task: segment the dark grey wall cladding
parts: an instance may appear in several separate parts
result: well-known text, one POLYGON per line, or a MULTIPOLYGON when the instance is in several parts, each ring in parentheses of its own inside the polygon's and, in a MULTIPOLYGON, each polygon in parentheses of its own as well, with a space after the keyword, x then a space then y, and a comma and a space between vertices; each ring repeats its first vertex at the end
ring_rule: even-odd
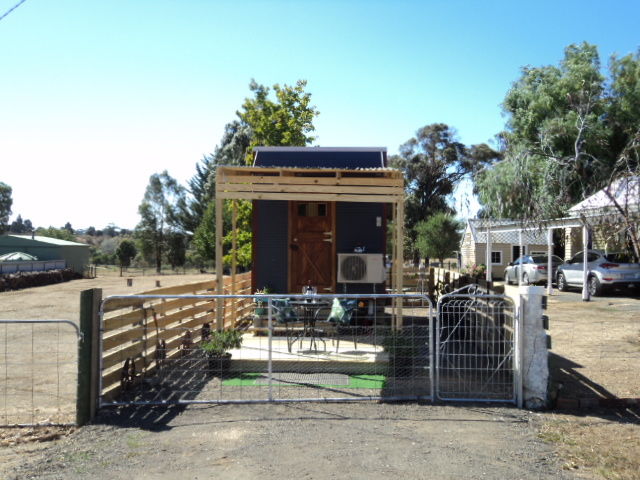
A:
POLYGON ((287 260, 288 234, 288 201, 256 201, 258 238, 257 251, 254 258, 254 274, 257 274, 256 285, 258 289, 268 287, 275 293, 287 293, 287 280, 288 264, 287 260))
MULTIPOLYGON (((379 216, 382 222, 384 218, 384 204, 365 203, 339 202, 336 206, 336 221, 337 253, 352 253, 356 247, 365 247, 365 253, 384 253, 384 230, 383 226, 378 227, 376 221, 379 216)), ((374 285, 368 284, 348 283, 350 284, 337 284, 337 293, 385 293, 381 284, 374 285)))
POLYGON ((352 253, 356 247, 365 246, 365 253, 384 253, 384 230, 382 226, 378 227, 376 223, 377 216, 383 221, 384 211, 384 204, 364 203, 338 202, 336 206, 336 221, 337 253, 352 253))

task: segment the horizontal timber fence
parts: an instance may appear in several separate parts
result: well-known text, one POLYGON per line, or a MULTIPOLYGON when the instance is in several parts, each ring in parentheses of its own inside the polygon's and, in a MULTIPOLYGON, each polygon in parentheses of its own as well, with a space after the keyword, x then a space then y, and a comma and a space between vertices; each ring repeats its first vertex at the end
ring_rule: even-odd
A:
MULTIPOLYGON (((143 371, 130 355, 130 348, 144 349, 147 336, 154 327, 146 328, 144 323, 130 324, 126 331, 133 347, 107 350, 109 334, 105 329, 102 377, 105 381, 100 400, 100 406, 129 405, 159 405, 205 403, 235 403, 309 401, 416 400, 433 399, 433 307, 429 298, 415 294, 394 294, 244 295, 207 295, 209 301, 238 303, 247 300, 253 303, 252 321, 227 322, 224 332, 218 332, 206 324, 207 317, 161 326, 155 338, 167 336, 176 339, 176 347, 157 345, 150 364, 143 371), (227 336, 233 340, 223 350, 231 355, 209 350, 208 346, 227 336)), ((149 296, 134 296, 128 297, 109 297, 104 302, 149 301, 149 296)), ((176 298, 164 297, 167 302, 192 300, 192 295, 176 298)))
MULTIPOLYGON (((210 299, 201 299, 197 296, 216 294, 217 290, 216 280, 155 289, 137 295, 184 296, 180 298, 118 298, 105 300, 102 309, 101 381, 102 395, 109 397, 117 395, 123 387, 123 371, 130 376, 151 374, 161 362, 182 356, 185 346, 199 342, 203 334, 202 326, 206 324, 215 328, 216 312, 216 303, 210 299)), ((223 305, 224 328, 236 328, 251 321, 252 303, 251 298, 226 298, 223 305)), ((224 294, 246 295, 251 293, 251 273, 236 275, 234 284, 231 277, 224 277, 224 294)))
POLYGON ((438 267, 421 268, 413 267, 404 267, 403 288, 404 292, 416 292, 430 297, 436 300, 441 296, 468 285, 476 284, 486 290, 490 291, 495 294, 504 294, 504 289, 502 286, 488 285, 485 279, 467 275, 460 272, 438 267))

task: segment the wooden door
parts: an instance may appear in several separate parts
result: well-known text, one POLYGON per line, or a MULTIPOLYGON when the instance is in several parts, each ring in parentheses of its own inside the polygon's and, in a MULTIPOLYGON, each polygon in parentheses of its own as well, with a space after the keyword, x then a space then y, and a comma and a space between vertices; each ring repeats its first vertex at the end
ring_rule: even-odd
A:
POLYGON ((289 255, 289 292, 294 293, 301 293, 303 286, 310 284, 317 287, 318 293, 330 293, 335 291, 335 202, 295 202, 290 202, 289 255))

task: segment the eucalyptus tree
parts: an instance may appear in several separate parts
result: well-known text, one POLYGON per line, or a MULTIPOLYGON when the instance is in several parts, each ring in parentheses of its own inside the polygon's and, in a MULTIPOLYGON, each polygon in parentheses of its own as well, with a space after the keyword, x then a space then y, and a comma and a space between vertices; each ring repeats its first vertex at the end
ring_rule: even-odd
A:
MULTIPOLYGON (((516 218, 529 223, 563 216, 572 205, 603 188, 606 195, 621 179, 640 176, 639 162, 640 140, 640 53, 610 57, 608 76, 604 74, 596 46, 586 43, 569 45, 559 66, 523 67, 521 75, 508 92, 503 103, 503 109, 508 121, 503 135, 505 142, 504 160, 476 175, 476 187, 481 203, 492 216, 516 218)), ((617 205, 615 218, 622 219, 619 225, 631 238, 634 252, 640 259, 640 243, 634 211, 627 205, 617 205)), ((638 205, 637 194, 630 201, 638 205)), ((615 199, 608 193, 613 204, 615 199)))
POLYGON ((138 209, 141 219, 136 228, 136 235, 141 247, 141 251, 147 258, 151 258, 155 264, 157 273, 161 272, 164 253, 167 247, 167 239, 171 234, 182 233, 182 228, 178 219, 177 205, 184 201, 185 191, 183 187, 165 170, 161 174, 156 173, 151 176, 142 201, 138 209))
POLYGON ((443 123, 434 123, 421 128, 416 132, 416 136, 400 146, 399 154, 390 158, 391 165, 402 170, 405 176, 407 196, 405 219, 405 225, 407 232, 409 253, 417 262, 419 253, 416 247, 417 232, 415 228, 418 223, 424 221, 437 212, 455 213, 448 202, 456 187, 460 182, 485 165, 493 162, 500 157, 500 153, 485 144, 468 147, 459 141, 455 129, 443 123))
POLYGON ((11 209, 13 201, 12 198, 12 188, 8 185, 0 181, 0 234, 5 231, 11 214, 12 213, 11 209))

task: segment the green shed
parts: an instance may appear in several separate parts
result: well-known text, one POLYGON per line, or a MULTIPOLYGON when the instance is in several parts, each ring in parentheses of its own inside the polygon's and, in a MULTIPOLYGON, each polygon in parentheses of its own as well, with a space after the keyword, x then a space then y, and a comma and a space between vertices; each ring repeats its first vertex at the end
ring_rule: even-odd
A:
POLYGON ((42 236, 22 235, 5 235, 0 237, 0 255, 17 251, 27 253, 34 256, 39 260, 65 260, 67 268, 71 268, 78 273, 83 274, 86 265, 88 264, 90 255, 89 245, 42 236))

